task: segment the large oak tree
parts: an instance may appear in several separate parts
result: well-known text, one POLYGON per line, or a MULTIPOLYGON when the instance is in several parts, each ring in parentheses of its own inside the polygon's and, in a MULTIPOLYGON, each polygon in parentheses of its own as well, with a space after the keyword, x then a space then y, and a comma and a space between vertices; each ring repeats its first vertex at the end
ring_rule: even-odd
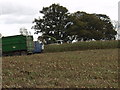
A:
MULTIPOLYGON (((44 7, 40 13, 44 15, 43 16, 42 18, 38 17, 40 18, 34 20, 35 25, 34 26, 33 28, 36 30, 36 33, 40 33, 40 31, 43 35, 44 36, 46 37, 46 35, 50 37, 52 37, 56 39, 57 40, 65 40, 63 39, 67 38, 66 30, 66 26, 68 22, 68 15, 69 15, 68 11, 65 7, 61 6, 58 4, 52 4, 52 5, 48 7, 44 7)), ((52 38, 46 38, 46 41, 48 41, 52 38)))

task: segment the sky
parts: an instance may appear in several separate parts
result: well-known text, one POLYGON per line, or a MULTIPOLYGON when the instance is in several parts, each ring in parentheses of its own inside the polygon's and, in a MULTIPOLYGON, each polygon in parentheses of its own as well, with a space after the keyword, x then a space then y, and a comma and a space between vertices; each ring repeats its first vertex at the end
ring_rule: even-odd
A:
POLYGON ((68 9, 70 13, 73 13, 77 11, 83 11, 88 13, 105 14, 110 17, 111 20, 118 20, 118 3, 120 0, 0 0, 0 33, 4 36, 18 35, 20 34, 19 32, 20 28, 26 28, 27 30, 32 32, 32 34, 34 33, 34 29, 31 29, 31 28, 34 24, 32 23, 35 17, 36 18, 37 18, 42 15, 38 12, 44 7, 48 7, 54 3, 59 4, 62 6, 66 7, 68 9))

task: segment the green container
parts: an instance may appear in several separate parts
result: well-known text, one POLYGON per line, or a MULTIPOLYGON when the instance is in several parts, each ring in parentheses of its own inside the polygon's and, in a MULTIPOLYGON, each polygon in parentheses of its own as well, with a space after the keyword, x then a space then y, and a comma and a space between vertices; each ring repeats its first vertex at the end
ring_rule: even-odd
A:
POLYGON ((5 53, 13 52, 18 51, 26 51, 28 53, 32 53, 34 49, 33 40, 33 36, 26 36, 20 35, 16 35, 14 36, 2 37, 2 52, 5 53))

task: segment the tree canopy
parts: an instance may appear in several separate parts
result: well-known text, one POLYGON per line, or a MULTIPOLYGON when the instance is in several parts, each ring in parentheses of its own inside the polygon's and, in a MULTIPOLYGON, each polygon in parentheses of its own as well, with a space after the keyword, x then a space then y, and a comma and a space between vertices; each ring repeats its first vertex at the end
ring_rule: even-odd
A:
MULTIPOLYGON (((70 14, 67 8, 59 5, 60 4, 52 4, 52 5, 48 7, 45 7, 39 12, 44 15, 43 16, 42 19, 40 16, 39 18, 34 20, 35 25, 32 27, 34 28, 36 33, 40 33, 40 31, 43 35, 44 36, 49 36, 45 38, 47 42, 48 40, 50 44, 50 38, 51 37, 55 39, 53 40, 63 40, 65 42, 72 42, 74 40, 79 40, 77 41, 85 40, 83 41, 95 39, 96 40, 108 40, 115 39, 115 35, 118 33, 114 30, 114 28, 109 17, 110 16, 108 16, 104 14, 91 14, 84 12, 82 12, 78 11, 70 14)), ((51 41, 52 44, 54 42, 52 41, 51 41)))
POLYGON ((71 20, 73 24, 70 26, 69 27, 68 32, 72 34, 70 34, 71 36, 72 37, 77 38, 78 42, 80 40, 93 40, 91 39, 100 40, 108 40, 115 39, 115 36, 117 33, 114 29, 110 19, 107 15, 99 14, 89 14, 85 12, 81 12, 80 11, 76 12, 72 14, 71 15, 71 20))
POLYGON ((43 18, 35 19, 34 22, 36 25, 33 27, 36 31, 38 33, 40 32, 44 34, 42 35, 47 35, 53 37, 57 40, 62 40, 67 37, 66 35, 65 26, 67 25, 68 19, 68 15, 69 15, 68 11, 65 7, 61 6, 58 4, 52 4, 51 6, 43 8, 41 12, 40 10, 40 13, 44 14, 43 18))

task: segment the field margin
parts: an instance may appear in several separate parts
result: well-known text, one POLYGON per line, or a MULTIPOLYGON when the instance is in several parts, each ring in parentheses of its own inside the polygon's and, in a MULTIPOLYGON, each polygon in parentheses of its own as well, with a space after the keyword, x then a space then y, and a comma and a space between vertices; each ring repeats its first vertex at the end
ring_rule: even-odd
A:
POLYGON ((55 44, 45 45, 45 50, 44 51, 45 53, 52 52, 57 52, 72 51, 86 50, 101 49, 111 49, 120 48, 120 43, 119 45, 120 41, 116 40, 111 40, 113 41, 97 41, 83 42, 70 43, 70 44, 67 43, 63 44, 59 45, 61 44, 55 44))

